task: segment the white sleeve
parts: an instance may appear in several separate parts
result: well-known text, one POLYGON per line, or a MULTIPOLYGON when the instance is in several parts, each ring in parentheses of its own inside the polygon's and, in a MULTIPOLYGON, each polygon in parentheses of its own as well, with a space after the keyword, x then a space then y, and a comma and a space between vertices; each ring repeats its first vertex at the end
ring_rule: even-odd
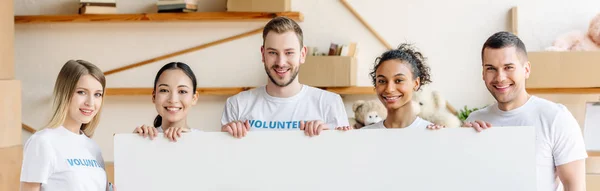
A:
POLYGON ((237 103, 233 103, 235 99, 234 97, 231 97, 227 99, 222 115, 221 121, 221 125, 224 125, 230 122, 240 120, 236 118, 238 113, 237 103))
POLYGON ((553 124, 552 128, 554 131, 552 135, 553 137, 553 154, 555 165, 556 166, 562 165, 576 160, 588 158, 581 129, 576 120, 569 111, 565 107, 563 109, 556 117, 553 124))
POLYGON ((333 129, 337 127, 345 126, 349 126, 348 116, 347 115, 344 103, 343 102, 340 95, 336 94, 332 98, 333 100, 326 101, 328 102, 324 103, 328 105, 328 110, 325 112, 327 116, 325 117, 326 121, 325 123, 329 126, 330 129, 333 129))
POLYGON ((22 164, 20 180, 21 182, 40 183, 46 183, 50 176, 53 172, 56 161, 55 152, 50 142, 36 135, 34 135, 25 143, 23 153, 23 160, 22 164))

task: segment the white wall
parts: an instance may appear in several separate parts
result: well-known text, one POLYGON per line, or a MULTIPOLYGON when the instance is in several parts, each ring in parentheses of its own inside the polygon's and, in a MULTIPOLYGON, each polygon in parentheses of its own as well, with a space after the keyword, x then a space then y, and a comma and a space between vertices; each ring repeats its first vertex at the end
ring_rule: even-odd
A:
MULTIPOLYGON (((531 50, 538 50, 550 44, 554 36, 573 27, 585 27, 593 14, 600 11, 600 0, 574 0, 567 3, 560 0, 527 0, 491 1, 469 0, 452 1, 418 0, 392 1, 388 0, 349 0, 350 4, 394 47, 403 42, 415 43, 429 60, 432 71, 433 87, 441 92, 458 109, 464 106, 479 107, 493 102, 481 80, 480 47, 488 36, 497 31, 510 29, 510 7, 520 6, 520 33, 531 50)), ((15 28, 15 57, 17 78, 23 82, 23 122, 35 128, 42 128, 49 116, 50 98, 56 76, 62 65, 69 59, 84 59, 96 64, 104 71, 262 27, 265 22, 202 23, 182 22, 178 23, 85 23, 17 24, 15 28)), ((136 69, 108 76, 108 87, 151 87, 157 70, 164 64, 171 61, 182 61, 191 65, 198 78, 198 87, 224 87, 259 86, 267 81, 260 58, 261 35, 249 37, 144 66, 136 69)), ((301 24, 305 33, 305 44, 324 50, 328 48, 330 42, 345 43, 352 41, 359 43, 358 66, 359 86, 370 86, 369 71, 376 57, 385 49, 338 0, 293 0, 292 9, 304 13, 305 19, 301 24)), ((113 159, 112 133, 130 132, 138 125, 152 123, 156 113, 149 96, 107 96, 101 122, 94 138, 100 145, 108 162, 113 159)), ((189 125, 208 131, 219 130, 220 117, 226 96, 202 96, 198 105, 190 112, 189 125)), ((75 14, 78 0, 24 0, 15 2, 15 15, 46 14, 75 14)), ((118 9, 121 13, 152 12, 154 0, 143 0, 131 1, 119 0, 118 9)), ((225 0, 200 0, 202 11, 225 11, 225 0)), ((351 103, 359 99, 371 99, 375 96, 345 96, 348 114, 352 116, 351 103)), ((24 133, 23 142, 30 136, 24 133)))

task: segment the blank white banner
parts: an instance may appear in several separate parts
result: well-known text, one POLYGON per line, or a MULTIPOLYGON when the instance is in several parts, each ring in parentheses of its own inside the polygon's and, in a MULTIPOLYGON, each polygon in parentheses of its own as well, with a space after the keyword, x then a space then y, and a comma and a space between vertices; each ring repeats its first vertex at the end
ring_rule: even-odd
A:
POLYGON ((590 151, 600 151, 600 103, 586 103, 586 110, 585 115, 584 126, 583 130, 586 149, 590 151))
POLYGON ((194 190, 213 191, 238 191, 377 191, 401 190, 420 191, 453 190, 460 191, 530 191, 536 189, 535 136, 533 127, 495 127, 480 133, 468 128, 451 128, 434 131, 419 129, 387 129, 357 130, 345 132, 327 131, 316 137, 307 137, 301 131, 271 132, 249 132, 245 138, 237 139, 220 132, 186 133, 177 143, 170 142, 161 135, 154 140, 144 139, 136 134, 115 134, 114 154, 115 180, 118 191, 190 191, 194 190))

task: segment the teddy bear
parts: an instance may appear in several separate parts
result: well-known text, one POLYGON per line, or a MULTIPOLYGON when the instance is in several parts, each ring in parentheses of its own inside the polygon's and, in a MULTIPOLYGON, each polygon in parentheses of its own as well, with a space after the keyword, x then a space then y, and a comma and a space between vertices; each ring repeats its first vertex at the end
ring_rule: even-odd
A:
POLYGON ((383 120, 387 117, 387 112, 384 105, 378 100, 357 100, 353 105, 354 118, 350 118, 350 125, 355 129, 359 129, 366 126, 377 123, 383 120))
POLYGON ((413 95, 411 100, 413 105, 414 111, 417 115, 423 119, 431 122, 438 125, 442 125, 446 127, 461 127, 461 121, 448 104, 447 102, 438 91, 434 91, 429 87, 421 86, 420 90, 416 91, 413 95))
POLYGON ((600 12, 590 21, 588 31, 584 32, 576 30, 561 35, 553 42, 552 46, 546 48, 547 51, 596 51, 600 50, 600 12))

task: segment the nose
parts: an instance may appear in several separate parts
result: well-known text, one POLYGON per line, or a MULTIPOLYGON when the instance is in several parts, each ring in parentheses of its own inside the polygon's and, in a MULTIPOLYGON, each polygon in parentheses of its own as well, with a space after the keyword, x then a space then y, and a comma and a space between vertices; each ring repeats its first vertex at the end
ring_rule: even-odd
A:
POLYGON ((387 83, 385 91, 386 93, 390 93, 395 92, 396 88, 395 89, 395 84, 393 83, 387 83))
POLYGON ((501 70, 500 69, 495 77, 495 81, 497 82, 501 82, 505 81, 507 77, 505 76, 507 75, 506 72, 505 72, 501 70))
POLYGON ((169 95, 168 102, 171 103, 176 103, 178 99, 178 95, 177 91, 172 91, 169 95))
POLYGON ((284 66, 286 62, 286 58, 285 55, 281 54, 279 54, 276 62, 275 65, 280 66, 284 66))
POLYGON ((94 105, 94 99, 93 94, 90 94, 87 96, 86 97, 85 103, 84 101, 85 106, 90 106, 94 105))

